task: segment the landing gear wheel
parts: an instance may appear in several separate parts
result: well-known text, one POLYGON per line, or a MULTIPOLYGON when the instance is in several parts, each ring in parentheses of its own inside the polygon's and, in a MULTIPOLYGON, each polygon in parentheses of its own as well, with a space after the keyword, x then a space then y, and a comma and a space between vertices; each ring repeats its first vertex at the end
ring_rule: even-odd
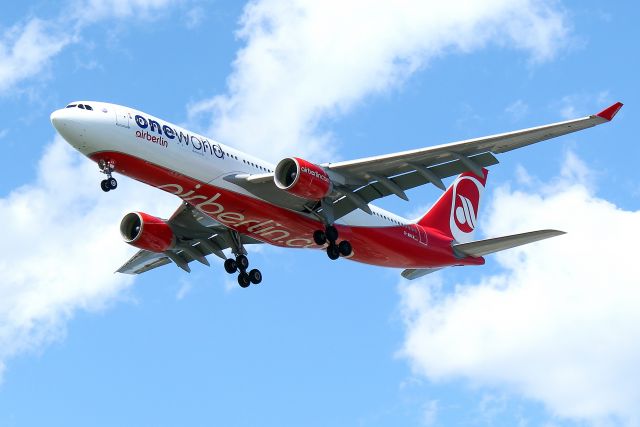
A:
POLYGON ((241 271, 245 271, 248 267, 249 266, 249 262, 248 258, 244 255, 238 255, 236 258, 236 262, 237 266, 241 271))
POLYGON ((346 257, 350 256, 352 253, 352 247, 349 241, 345 240, 344 240, 340 242, 338 246, 338 250, 341 256, 346 257))
POLYGON ((108 180, 102 180, 100 186, 101 184, 101 189, 105 192, 109 192, 111 189, 108 183, 108 180))
POLYGON ((229 258, 225 260, 224 265, 225 270, 228 274, 232 274, 236 272, 237 272, 238 269, 237 264, 235 260, 229 258))
POLYGON ((257 269, 252 269, 248 274, 249 279, 252 284, 259 284, 262 280, 262 276, 261 272, 257 269))
POLYGON ((117 181, 115 178, 111 177, 106 180, 107 182, 107 184, 110 190, 115 190, 117 187, 117 181))
POLYGON ((251 282, 249 275, 245 272, 241 272, 238 276, 238 281, 239 285, 243 288, 245 288, 249 286, 251 282))
POLYGON ((330 225, 326 227, 325 236, 326 234, 326 239, 330 241, 331 242, 335 242, 338 238, 338 231, 335 226, 330 225))
POLYGON ((340 257, 340 253, 338 247, 338 246, 333 243, 327 247, 327 253, 328 257, 332 260, 336 260, 340 257))
POLYGON ((327 243, 327 238, 325 234, 322 230, 316 230, 313 234, 313 238, 315 243, 320 246, 322 246, 327 243))

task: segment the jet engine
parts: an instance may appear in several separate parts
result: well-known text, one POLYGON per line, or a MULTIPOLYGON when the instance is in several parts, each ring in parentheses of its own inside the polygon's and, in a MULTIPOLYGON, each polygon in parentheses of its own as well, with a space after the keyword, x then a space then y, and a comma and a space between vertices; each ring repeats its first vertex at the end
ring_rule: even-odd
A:
POLYGON ((154 252, 163 252, 172 248, 175 244, 176 238, 171 228, 166 221, 142 212, 132 212, 125 215, 120 224, 120 231, 124 241, 138 248, 154 252))
POLYGON ((303 159, 293 157, 281 160, 276 167, 274 176, 274 180, 277 187, 290 193, 302 198, 314 200, 320 200, 329 195, 333 188, 332 182, 324 169, 319 166, 307 161, 303 159))

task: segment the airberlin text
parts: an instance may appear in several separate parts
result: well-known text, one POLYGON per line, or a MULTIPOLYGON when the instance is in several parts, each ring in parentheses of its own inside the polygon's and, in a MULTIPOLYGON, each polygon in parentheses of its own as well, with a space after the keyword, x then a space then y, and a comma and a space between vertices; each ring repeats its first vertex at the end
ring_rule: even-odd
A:
POLYGON ((309 174, 327 183, 331 182, 329 178, 326 174, 322 173, 319 172, 305 166, 304 166, 302 167, 301 168, 301 172, 309 174))
POLYGON ((311 239, 307 238, 292 237, 290 232, 284 229, 282 224, 272 220, 261 220, 248 218, 245 214, 238 212, 227 211, 224 206, 220 201, 221 194, 217 193, 210 197, 209 196, 201 195, 194 193, 201 187, 200 183, 195 185, 194 190, 186 191, 181 185, 175 184, 158 185, 158 188, 176 195, 193 206, 200 211, 221 223, 236 229, 246 227, 246 232, 256 236, 262 240, 268 240, 277 245, 300 248, 315 247, 314 243, 311 239))
POLYGON ((160 136, 150 135, 149 132, 145 131, 136 131, 136 137, 143 139, 144 139, 150 142, 155 143, 166 148, 168 144, 167 140, 160 136))
POLYGON ((190 147, 193 152, 202 155, 208 154, 221 159, 224 158, 224 153, 220 145, 213 143, 201 136, 193 135, 180 129, 176 129, 166 124, 162 124, 155 120, 146 118, 140 115, 135 115, 135 121, 138 127, 146 131, 136 131, 136 137, 150 141, 166 147, 168 146, 168 140, 175 140, 178 146, 187 148, 190 147), (149 135, 156 132, 159 136, 149 135), (157 139, 154 142, 153 138, 157 139))

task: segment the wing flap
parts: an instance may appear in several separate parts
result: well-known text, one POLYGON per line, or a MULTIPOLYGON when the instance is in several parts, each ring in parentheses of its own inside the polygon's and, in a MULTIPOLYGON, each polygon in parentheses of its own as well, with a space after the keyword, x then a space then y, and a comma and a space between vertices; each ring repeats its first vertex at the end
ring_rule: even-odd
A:
POLYGON ((554 230, 541 230, 494 238, 453 245, 454 251, 464 256, 480 257, 485 255, 513 248, 545 239, 565 234, 565 232, 554 230))
MULTIPOLYGON (((375 182, 364 186, 353 192, 367 203, 369 203, 377 199, 393 194, 391 190, 378 182, 375 182)), ((416 170, 390 179, 402 190, 408 190, 431 182, 429 179, 416 170)), ((460 174, 467 170, 465 164, 459 160, 454 161, 431 167, 429 169, 436 177, 441 179, 460 174)), ((338 200, 334 203, 334 212, 335 218, 340 218, 354 210, 358 207, 353 201, 345 197, 338 200)), ((497 164, 498 160, 489 152, 470 157, 475 163, 483 167, 487 167, 497 164)))
POLYGON ((118 273, 131 274, 139 274, 150 270, 160 266, 165 265, 171 262, 163 253, 156 253, 144 250, 140 250, 117 270, 118 273))

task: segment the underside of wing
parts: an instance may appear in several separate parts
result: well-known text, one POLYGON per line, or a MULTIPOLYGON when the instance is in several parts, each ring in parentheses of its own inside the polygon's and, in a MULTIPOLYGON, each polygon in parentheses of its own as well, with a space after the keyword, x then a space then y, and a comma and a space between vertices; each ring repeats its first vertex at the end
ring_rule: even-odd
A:
POLYGON ((482 169, 499 163, 495 155, 611 121, 621 107, 622 103, 616 103, 597 114, 572 120, 479 138, 408 151, 341 162, 317 165, 316 173, 323 173, 333 182, 332 191, 323 198, 323 204, 317 199, 311 199, 288 193, 276 185, 274 173, 252 175, 242 174, 225 177, 226 180, 240 186, 254 195, 279 206, 300 212, 313 214, 329 222, 336 220, 357 209, 370 213, 369 202, 393 194, 408 201, 405 191, 426 184, 432 184, 445 191, 445 186, 442 179, 470 171, 483 176, 482 169))
MULTIPOLYGON (((164 252, 153 252, 145 250, 140 250, 116 271, 120 273, 133 274, 139 274, 170 263, 174 263, 185 271, 190 272, 189 263, 197 261, 205 265, 209 265, 206 257, 212 254, 226 260, 223 250, 233 247, 233 239, 229 228, 215 221, 184 202, 175 212, 167 222, 176 236, 176 244, 170 249, 164 252)), ((239 235, 240 243, 244 245, 249 244, 260 244, 261 242, 245 235, 239 235)))
POLYGON ((160 266, 171 263, 171 261, 167 256, 162 253, 156 253, 144 250, 139 250, 135 255, 119 268, 116 272, 128 274, 140 274, 160 266))

